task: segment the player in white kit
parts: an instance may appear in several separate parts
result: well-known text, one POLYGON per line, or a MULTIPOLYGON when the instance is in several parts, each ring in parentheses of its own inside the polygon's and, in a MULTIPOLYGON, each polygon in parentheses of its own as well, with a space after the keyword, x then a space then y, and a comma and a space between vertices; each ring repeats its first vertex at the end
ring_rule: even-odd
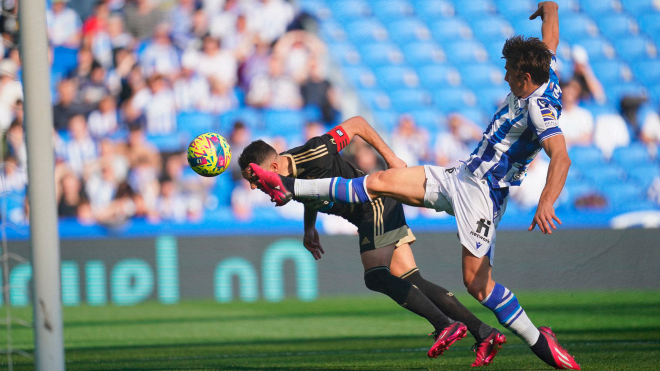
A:
POLYGON ((477 147, 466 162, 454 169, 427 165, 408 168, 391 169, 355 179, 334 178, 309 180, 286 178, 264 171, 257 166, 251 166, 255 176, 260 179, 262 189, 268 193, 276 204, 283 205, 294 195, 299 198, 307 197, 354 204, 369 202, 376 197, 389 197, 409 205, 445 211, 456 217, 459 239, 463 247, 462 261, 463 277, 467 291, 495 314, 500 323, 524 340, 538 357, 555 368, 580 370, 580 366, 559 344, 549 327, 535 327, 512 292, 491 278, 497 226, 505 211, 510 186, 520 186, 525 176, 527 167, 542 148, 551 159, 546 183, 529 231, 538 225, 543 234, 551 234, 561 222, 555 214, 553 205, 562 190, 570 165, 564 138, 557 121, 562 109, 561 91, 555 69, 556 60, 554 56, 559 40, 557 4, 551 1, 539 3, 538 9, 529 19, 541 16, 543 40, 516 36, 507 40, 502 52, 506 62, 506 79, 512 91, 497 110, 477 147))

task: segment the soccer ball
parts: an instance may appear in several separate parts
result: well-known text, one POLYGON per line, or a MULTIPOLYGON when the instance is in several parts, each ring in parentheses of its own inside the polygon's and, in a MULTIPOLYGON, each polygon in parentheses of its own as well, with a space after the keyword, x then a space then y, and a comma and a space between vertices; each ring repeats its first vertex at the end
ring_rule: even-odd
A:
POLYGON ((194 171, 199 174, 206 177, 214 177, 224 172, 230 164, 232 153, 229 145, 224 137, 214 133, 205 133, 194 138, 188 147, 187 159, 189 164, 194 171))

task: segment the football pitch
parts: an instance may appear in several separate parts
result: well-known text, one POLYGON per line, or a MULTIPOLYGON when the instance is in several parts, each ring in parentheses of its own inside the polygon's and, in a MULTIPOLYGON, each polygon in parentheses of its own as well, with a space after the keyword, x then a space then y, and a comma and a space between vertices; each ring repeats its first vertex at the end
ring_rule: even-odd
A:
MULTIPOLYGON (((426 351, 433 341, 424 335, 432 330, 426 321, 402 309, 385 296, 369 295, 360 297, 327 297, 308 303, 291 300, 278 303, 240 303, 222 304, 211 301, 187 301, 171 306, 150 302, 130 307, 68 307, 64 309, 66 357, 68 370, 345 370, 467 370, 473 359, 471 335, 453 345, 443 356, 433 360, 426 359, 426 351)), ((657 370, 660 353, 660 291, 577 291, 573 292, 522 292, 516 295, 536 325, 551 325, 560 341, 575 357, 585 370, 657 370)), ((508 341, 489 370, 546 370, 551 369, 537 359, 515 335, 505 330, 508 341)), ((32 349, 32 333, 28 329, 15 327, 13 334, 15 346, 24 349, 32 349)), ((460 299, 482 319, 491 324, 495 323, 494 316, 469 297, 459 294, 460 299)), ((14 370, 29 370, 33 368, 32 360, 14 355, 14 370)), ((19 318, 31 319, 31 309, 21 308, 13 311, 19 318)), ((0 342, 4 343, 5 333, 4 324, 0 334, 0 342)), ((6 358, 2 357, 0 369, 7 369, 6 358)))

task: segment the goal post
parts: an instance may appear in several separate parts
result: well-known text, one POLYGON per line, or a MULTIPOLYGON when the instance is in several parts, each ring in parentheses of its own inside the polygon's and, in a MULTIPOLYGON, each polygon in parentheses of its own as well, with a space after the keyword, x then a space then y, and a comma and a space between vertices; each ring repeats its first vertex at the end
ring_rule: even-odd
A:
POLYGON ((28 163, 28 194, 30 210, 30 232, 33 293, 33 315, 35 358, 36 370, 65 370, 64 358, 60 268, 60 253, 54 179, 53 118, 51 98, 49 53, 46 23, 46 0, 22 0, 19 5, 20 52, 22 61, 22 77, 24 93, 24 105, 28 163))

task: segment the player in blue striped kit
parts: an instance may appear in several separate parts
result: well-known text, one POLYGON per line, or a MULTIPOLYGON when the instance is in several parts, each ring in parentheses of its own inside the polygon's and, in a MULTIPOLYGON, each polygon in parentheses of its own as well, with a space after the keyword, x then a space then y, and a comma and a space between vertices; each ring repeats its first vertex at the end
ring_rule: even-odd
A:
MULTIPOLYGON (((462 254, 463 278, 468 292, 494 313, 500 323, 524 340, 538 357, 555 368, 580 370, 580 366, 560 345, 549 327, 535 327, 513 293, 491 277, 497 226, 505 211, 510 186, 520 186, 526 174, 527 167, 542 148, 551 159, 547 179, 530 230, 538 226, 543 233, 551 234, 561 222, 555 214, 553 205, 563 188, 570 164, 563 135, 557 123, 561 110, 561 91, 555 69, 556 60, 554 56, 559 40, 557 4, 551 1, 539 3, 538 9, 530 18, 542 17, 542 40, 517 36, 507 39, 502 51, 506 64, 506 79, 512 91, 500 106, 483 135, 483 139, 462 166, 453 169, 427 165, 408 168, 391 169, 359 178, 349 179, 337 178, 306 180, 281 177, 264 171, 257 166, 252 166, 255 175, 276 204, 283 205, 294 195, 299 198, 312 198, 355 204, 368 202, 378 197, 389 197, 409 205, 445 211, 456 217, 459 239, 463 247, 462 254)), ((477 348, 477 360, 482 350, 477 348)))

